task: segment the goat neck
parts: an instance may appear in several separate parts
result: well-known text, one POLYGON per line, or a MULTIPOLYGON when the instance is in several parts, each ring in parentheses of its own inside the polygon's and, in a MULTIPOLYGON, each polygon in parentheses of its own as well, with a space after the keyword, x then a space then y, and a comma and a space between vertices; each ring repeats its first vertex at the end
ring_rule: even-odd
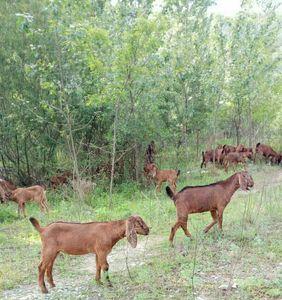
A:
POLYGON ((240 188, 239 180, 238 177, 237 173, 233 175, 225 180, 222 184, 223 185, 226 192, 225 193, 225 199, 226 203, 229 203, 233 194, 237 191, 236 190, 240 188))
POLYGON ((119 220, 112 223, 115 225, 112 232, 111 237, 112 246, 114 246, 119 240, 123 239, 126 235, 126 220, 119 220))

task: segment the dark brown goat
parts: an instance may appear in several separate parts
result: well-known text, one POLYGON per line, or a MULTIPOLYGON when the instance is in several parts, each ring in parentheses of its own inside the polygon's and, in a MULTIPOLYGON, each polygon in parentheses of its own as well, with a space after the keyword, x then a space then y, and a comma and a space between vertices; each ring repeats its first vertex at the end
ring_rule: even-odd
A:
POLYGON ((163 182, 168 182, 173 190, 176 191, 176 182, 180 173, 180 170, 159 170, 154 163, 150 164, 147 164, 144 169, 145 175, 147 172, 147 176, 151 176, 156 182, 157 186, 157 191, 160 192, 161 188, 163 182))
POLYGON ((236 147, 235 146, 227 145, 225 144, 223 147, 223 153, 226 155, 231 152, 236 152, 236 147))
POLYGON ((187 186, 177 193, 175 193, 168 187, 166 187, 167 194, 173 201, 176 207, 177 215, 177 221, 171 230, 169 241, 173 243, 174 236, 179 227, 182 228, 186 236, 191 237, 191 235, 187 228, 188 214, 210 211, 211 215, 213 219, 212 223, 207 226, 203 232, 207 233, 211 227, 218 223, 219 229, 222 230, 223 212, 225 208, 230 201, 232 196, 236 190, 240 188, 245 191, 249 190, 254 184, 252 177, 246 171, 233 174, 233 175, 225 180, 208 185, 202 186, 187 186))
POLYGON ((214 157, 215 158, 215 162, 222 164, 224 156, 223 154, 223 150, 222 146, 218 146, 215 150, 207 150, 204 152, 202 152, 202 158, 201 169, 204 165, 206 168, 207 163, 212 162, 214 161, 214 157))
POLYGON ((29 201, 33 201, 38 203, 40 205, 40 209, 43 211, 47 212, 48 210, 47 200, 44 188, 41 186, 37 185, 25 188, 18 188, 11 192, 10 197, 10 199, 18 204, 18 215, 20 216, 21 211, 23 215, 26 216, 25 211, 25 203, 29 201))
POLYGON ((11 182, 7 180, 1 179, 0 180, 0 201, 6 203, 8 199, 11 192, 16 189, 16 186, 11 182))
POLYGON ((264 156, 266 160, 268 160, 272 161, 278 155, 277 152, 273 150, 270 146, 264 144, 258 143, 257 142, 256 149, 256 154, 260 154, 264 156))
POLYGON ((31 223, 40 234, 42 242, 42 257, 38 268, 39 272, 38 281, 42 293, 48 293, 44 280, 44 276, 46 271, 47 279, 51 287, 55 287, 54 281, 52 275, 53 264, 57 256, 61 251, 68 254, 75 255, 82 255, 92 253, 96 253, 96 281, 100 284, 101 274, 101 268, 106 274, 106 279, 111 285, 108 274, 109 265, 107 261, 107 255, 111 252, 112 248, 118 241, 126 236, 132 247, 135 248, 137 244, 137 234, 145 235, 149 235, 149 229, 140 216, 132 216, 126 220, 107 222, 74 223, 64 222, 58 222, 52 223, 45 227, 41 227, 35 218, 30 218, 31 223))
POLYGON ((236 152, 244 152, 248 151, 248 148, 241 144, 239 144, 236 148, 236 152))
POLYGON ((50 179, 51 188, 56 189, 58 186, 63 185, 68 183, 70 179, 76 179, 76 178, 71 171, 66 171, 61 174, 53 176, 50 179))
POLYGON ((242 163, 244 166, 245 168, 246 163, 245 156, 246 158, 249 154, 249 152, 243 152, 239 153, 235 152, 231 152, 226 155, 223 160, 223 165, 226 172, 228 171, 228 168, 231 164, 233 167, 234 172, 235 170, 235 165, 242 163))

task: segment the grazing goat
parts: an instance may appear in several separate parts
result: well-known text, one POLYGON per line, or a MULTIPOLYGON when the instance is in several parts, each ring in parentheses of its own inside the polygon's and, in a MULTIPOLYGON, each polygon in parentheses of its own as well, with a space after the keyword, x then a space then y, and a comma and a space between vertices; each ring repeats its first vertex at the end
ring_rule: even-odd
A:
POLYGON ((232 196, 236 190, 240 188, 246 191, 251 187, 253 187, 254 183, 252 177, 246 171, 233 174, 233 175, 225 180, 208 185, 202 186, 187 186, 177 193, 175 193, 168 187, 165 188, 168 195, 173 201, 176 207, 177 213, 177 221, 171 230, 169 240, 172 244, 174 236, 180 226, 183 230, 185 235, 191 238, 191 235, 187 228, 188 214, 210 211, 213 221, 204 230, 205 234, 209 231, 211 227, 218 223, 219 229, 222 230, 223 212, 225 208, 230 201, 232 196))
POLYGON ((7 180, 1 179, 0 180, 0 197, 1 203, 3 203, 7 202, 8 199, 11 192, 16 189, 16 186, 11 182, 7 180))
POLYGON ((259 143, 257 143, 256 148, 256 154, 260 154, 264 156, 267 161, 269 158, 271 162, 277 155, 278 155, 276 151, 273 150, 270 146, 259 143))
POLYGON ((246 162, 245 157, 246 157, 250 154, 246 152, 239 153, 235 152, 231 152, 226 155, 223 160, 223 165, 226 172, 228 172, 228 168, 232 163, 234 172, 235 170, 235 165, 239 164, 237 163, 242 163, 244 166, 245 169, 246 162))
POLYGON ((239 144, 236 148, 236 152, 240 153, 238 152, 244 152, 248 151, 248 148, 241 144, 239 144))
POLYGON ((215 150, 207 150, 204 152, 202 152, 202 158, 201 169, 204 165, 206 168, 206 166, 208 162, 213 162, 215 156, 215 162, 217 162, 220 164, 222 164, 224 156, 223 153, 223 147, 219 145, 215 150))
POLYGON ((48 210, 47 199, 46 197, 44 188, 38 185, 37 185, 25 188, 18 188, 11 192, 10 197, 10 199, 18 204, 18 214, 20 217, 20 211, 26 218, 25 209, 25 203, 29 201, 33 201, 37 202, 40 206, 40 210, 47 212, 48 210))
POLYGON ((54 189, 61 185, 67 184, 68 182, 71 178, 76 179, 76 176, 73 176, 73 173, 69 171, 66 171, 62 173, 63 174, 52 176, 50 179, 51 187, 54 189))
POLYGON ((223 148, 223 153, 226 155, 231 152, 236 152, 236 147, 234 146, 228 145, 224 145, 223 148))
POLYGON ((55 287, 52 275, 53 264, 57 256, 61 251, 68 254, 75 255, 82 255, 90 253, 96 253, 96 281, 100 284, 101 274, 101 269, 105 272, 107 281, 111 285, 108 274, 109 265, 107 261, 107 255, 111 252, 112 248, 118 241, 126 236, 132 247, 135 248, 137 244, 137 234, 145 235, 149 235, 149 229, 140 216, 132 216, 125 220, 106 222, 74 223, 68 222, 58 222, 52 223, 45 227, 41 227, 38 221, 34 218, 30 218, 31 223, 40 234, 42 242, 42 257, 38 268, 39 272, 38 279, 39 286, 43 294, 48 292, 44 280, 44 276, 46 271, 47 279, 51 287, 55 287))
POLYGON ((154 163, 151 164, 147 164, 144 169, 145 173, 147 173, 149 177, 150 176, 156 181, 157 187, 157 191, 160 192, 161 188, 163 182, 168 182, 170 185, 173 191, 176 191, 176 182, 180 174, 180 170, 159 170, 154 163))

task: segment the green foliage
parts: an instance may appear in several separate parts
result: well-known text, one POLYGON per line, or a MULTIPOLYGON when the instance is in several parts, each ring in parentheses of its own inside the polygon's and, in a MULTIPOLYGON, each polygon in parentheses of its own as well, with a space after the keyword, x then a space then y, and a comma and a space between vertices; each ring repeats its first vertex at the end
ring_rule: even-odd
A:
POLYGON ((0 42, 0 90, 0 116, 1 166, 12 169, 14 177, 22 184, 29 184, 38 179, 45 180, 59 168, 69 169, 77 167, 83 175, 102 180, 109 176, 113 138, 113 127, 115 112, 118 106, 117 120, 115 180, 119 183, 131 179, 139 181, 145 147, 152 139, 163 151, 168 151, 172 145, 177 148, 177 156, 184 154, 187 161, 206 147, 211 147, 227 138, 230 143, 242 142, 253 146, 257 141, 270 142, 278 151, 281 146, 281 75, 279 71, 279 30, 280 26, 276 0, 264 2, 254 0, 243 3, 240 13, 231 18, 210 14, 209 9, 214 1, 164 1, 162 11, 153 11, 153 1, 83 1, 31 1, 15 2, 2 1, 0 5, 1 17, 0 21, 1 31, 5 33, 0 42))

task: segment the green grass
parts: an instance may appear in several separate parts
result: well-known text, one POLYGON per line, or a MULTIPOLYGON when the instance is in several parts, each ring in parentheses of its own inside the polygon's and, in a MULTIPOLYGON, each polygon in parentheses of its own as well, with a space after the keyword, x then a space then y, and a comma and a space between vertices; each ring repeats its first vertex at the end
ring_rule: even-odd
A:
MULTIPOLYGON (((180 229, 176 234, 175 248, 170 248, 167 241, 170 230, 176 219, 174 205, 164 192, 157 194, 152 186, 148 188, 139 187, 131 182, 117 187, 113 199, 113 208, 108 209, 109 197, 102 189, 98 189, 82 203, 68 190, 47 193, 52 212, 47 215, 42 214, 35 204, 27 204, 27 215, 37 217, 43 225, 56 220, 82 221, 101 220, 111 220, 125 218, 132 214, 139 214, 152 229, 149 238, 161 237, 151 250, 144 249, 145 253, 139 260, 140 264, 129 266, 132 279, 126 271, 110 273, 114 288, 110 289, 105 287, 99 288, 99 293, 106 299, 181 299, 194 299, 198 296, 209 299, 281 299, 281 270, 282 254, 281 231, 282 210, 281 199, 282 191, 281 168, 265 166, 251 166, 251 172, 255 181, 255 189, 249 193, 237 191, 224 213, 223 227, 224 237, 219 236, 216 226, 205 236, 201 231, 212 220, 209 213, 190 215, 188 222, 189 229, 193 236, 193 241, 188 240, 180 229), (219 286, 230 283, 238 285, 228 290, 221 289, 219 286), (280 183, 276 180, 280 173, 280 183)), ((40 238, 27 219, 17 219, 16 206, 13 202, 1 207, 0 220, 0 290, 11 289, 24 284, 36 284, 37 268, 40 257, 40 238)), ((54 269, 56 283, 71 278, 76 278, 84 284, 82 293, 86 298, 94 283, 81 267, 85 263, 83 256, 77 257, 62 255, 57 259, 54 269)), ((178 185, 179 189, 186 185, 206 184, 228 177, 222 170, 211 169, 203 173, 196 169, 188 174, 183 171, 178 185)), ((146 237, 140 237, 139 241, 145 241, 146 237)))

